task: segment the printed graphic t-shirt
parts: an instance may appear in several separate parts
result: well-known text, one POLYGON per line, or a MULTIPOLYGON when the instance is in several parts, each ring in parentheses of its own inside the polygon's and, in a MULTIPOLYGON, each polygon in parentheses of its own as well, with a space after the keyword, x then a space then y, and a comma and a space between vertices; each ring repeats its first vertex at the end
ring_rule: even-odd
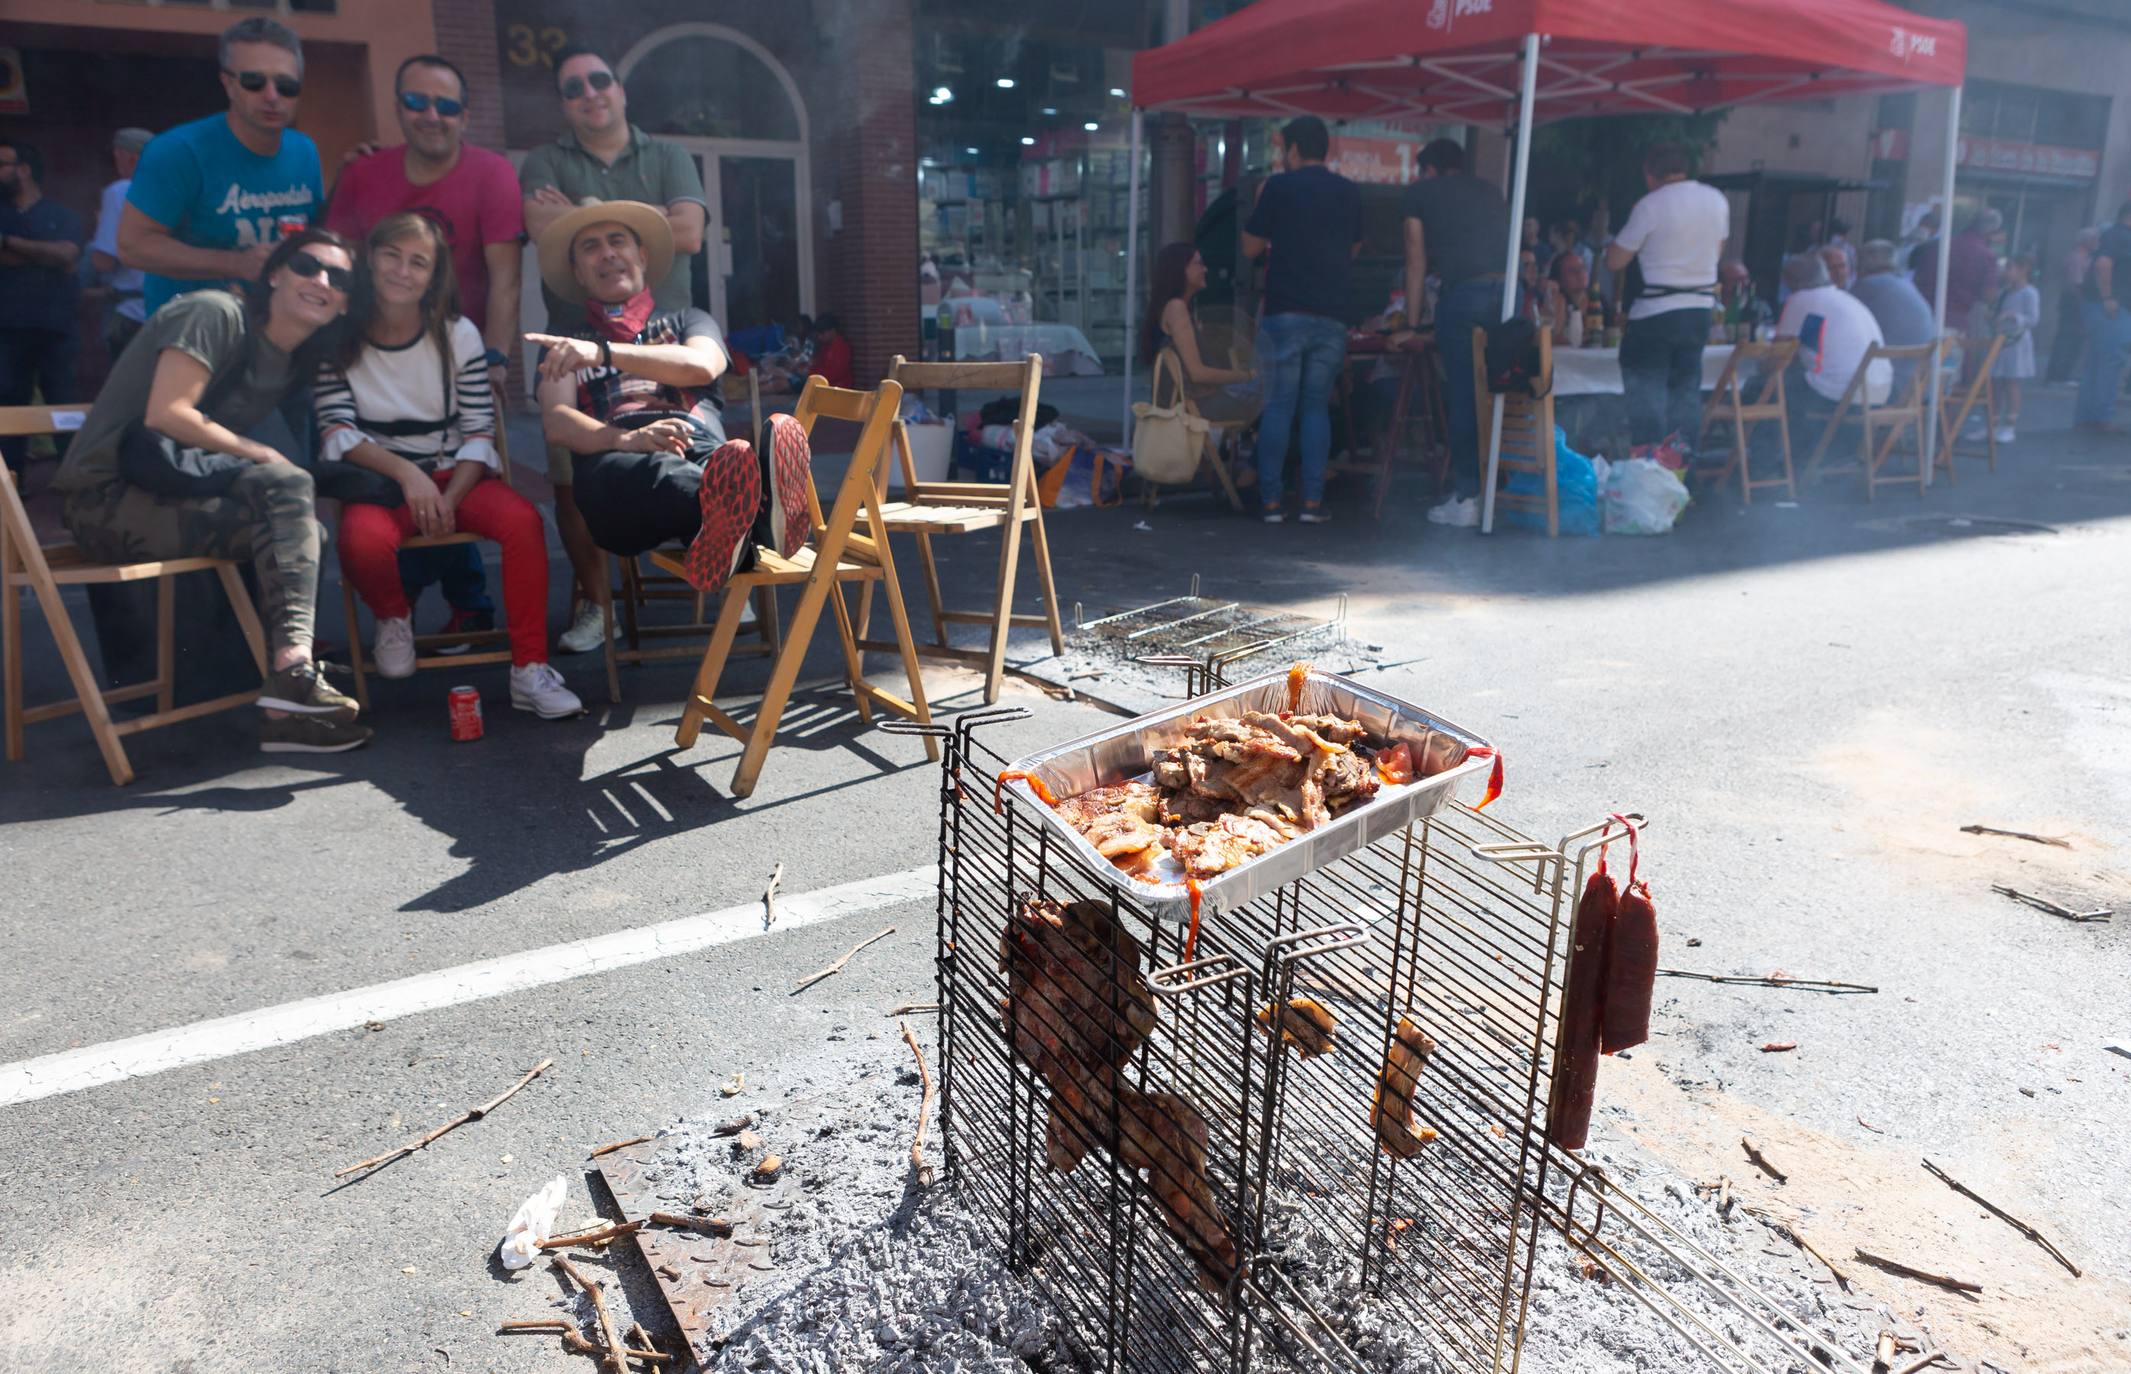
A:
MULTIPOLYGON (((601 421, 614 424, 619 417, 639 413, 686 415, 717 442, 723 442, 722 400, 715 385, 701 390, 676 386, 608 367, 588 369, 577 374, 577 409, 601 421)), ((707 337, 723 345, 722 329, 706 311, 692 308, 681 310, 657 310, 631 342, 648 346, 682 344, 689 338, 707 337)), ((571 336, 591 339, 599 336, 588 322, 569 330, 571 336)))
MULTIPOLYGON (((305 134, 287 129, 274 156, 260 156, 244 146, 228 126, 228 115, 220 113, 172 128, 151 141, 144 150, 127 193, 128 202, 190 246, 232 251, 280 241, 285 221, 309 225, 323 203, 322 171, 316 144, 305 134)), ((179 292, 222 283, 219 279, 183 279, 148 272, 143 281, 143 305, 150 316, 179 292)))

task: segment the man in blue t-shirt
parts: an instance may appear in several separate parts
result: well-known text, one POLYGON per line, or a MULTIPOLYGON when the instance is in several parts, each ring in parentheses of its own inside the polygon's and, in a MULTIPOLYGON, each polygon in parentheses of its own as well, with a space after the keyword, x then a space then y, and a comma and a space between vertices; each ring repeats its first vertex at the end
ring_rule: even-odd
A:
POLYGON ((323 204, 322 172, 316 144, 294 127, 302 86, 303 60, 298 36, 274 20, 254 17, 233 25, 220 36, 219 57, 229 110, 167 130, 146 146, 134 174, 118 233, 119 260, 144 272, 143 304, 149 316, 178 292, 254 278, 281 237, 309 225, 323 204))
MULTIPOLYGON (((78 265, 85 235, 82 221, 73 211, 43 196, 44 163, 37 148, 21 140, 0 139, 0 406, 26 405, 39 388, 46 405, 66 405, 85 399, 75 394, 74 365, 77 348, 78 265)), ((20 471, 27 459, 27 438, 0 440, 8 467, 20 471)))
POLYGON ((1243 253, 1251 259, 1271 251, 1256 346, 1266 389, 1256 456, 1263 520, 1274 525, 1285 519, 1282 486, 1290 434, 1300 413, 1301 523, 1326 523, 1321 500, 1331 441, 1330 398, 1346 350, 1351 264, 1363 239, 1359 188, 1324 165, 1329 149, 1329 131, 1319 118, 1303 115, 1282 129, 1284 171, 1266 181, 1242 235, 1243 253))

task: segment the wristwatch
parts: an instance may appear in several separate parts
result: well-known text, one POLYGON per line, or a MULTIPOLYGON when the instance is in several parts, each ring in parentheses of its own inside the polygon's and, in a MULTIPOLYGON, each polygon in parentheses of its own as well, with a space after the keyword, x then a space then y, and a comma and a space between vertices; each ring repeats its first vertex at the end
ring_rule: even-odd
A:
POLYGON ((507 367, 509 360, 507 355, 498 349, 491 347, 486 350, 484 357, 485 365, 491 367, 507 367))

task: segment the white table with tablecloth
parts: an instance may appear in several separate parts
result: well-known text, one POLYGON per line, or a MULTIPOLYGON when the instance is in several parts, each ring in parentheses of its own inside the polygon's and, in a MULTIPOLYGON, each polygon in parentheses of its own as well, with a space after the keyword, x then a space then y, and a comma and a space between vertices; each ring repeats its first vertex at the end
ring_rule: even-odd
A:
POLYGON ((1017 361, 1032 353, 1043 356, 1045 376, 1101 376, 1104 370, 1100 357, 1082 331, 1070 325, 1052 323, 1016 324, 977 323, 958 326, 954 332, 955 359, 963 361, 1017 361))
MULTIPOLYGON (((1623 387, 1618 348, 1573 348, 1557 345, 1552 352, 1554 375, 1553 396, 1560 397, 1623 393, 1623 387)), ((1706 345, 1703 352, 1701 389, 1707 391, 1715 388, 1734 351, 1734 344, 1713 344, 1706 345)))

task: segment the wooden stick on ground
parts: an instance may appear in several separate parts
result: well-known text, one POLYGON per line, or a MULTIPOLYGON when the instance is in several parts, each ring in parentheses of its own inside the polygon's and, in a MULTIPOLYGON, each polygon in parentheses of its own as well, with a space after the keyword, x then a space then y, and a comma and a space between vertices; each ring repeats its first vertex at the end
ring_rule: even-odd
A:
POLYGON ((616 1331, 599 1286, 589 1279, 568 1259, 557 1255, 552 1264, 581 1289, 585 1292, 590 1301, 606 1347, 601 1359, 602 1366, 612 1374, 629 1374, 620 1353, 624 1346, 616 1331))
POLYGON ((1742 1136, 1741 1143, 1748 1160, 1767 1174, 1780 1184, 1787 1183, 1787 1175, 1772 1164, 1749 1139, 1742 1136))
MULTIPOLYGON (((600 1359, 604 1365, 610 1348, 588 1340, 576 1331, 565 1329, 562 1333, 565 1348, 574 1353, 590 1355, 600 1359)), ((656 1365, 670 1362, 671 1356, 648 1346, 644 1348, 623 1347, 623 1353, 626 1358, 656 1365)))
POLYGON ((1974 1294, 1984 1291, 1981 1284, 1921 1269, 1857 1248, 1855 1254, 1857 1259, 1885 1270, 1958 1291, 1974 1294))
POLYGON ((1749 1208, 1750 1213, 1755 1216, 1822 1264, 1846 1293, 1850 1288, 1850 1278, 1841 1268, 1820 1251, 1792 1224, 1760 1208, 1749 1208))
POLYGON ((526 1086, 553 1065, 552 1059, 544 1059, 507 1090, 487 1102, 436 1128, 425 1135, 394 1150, 336 1171, 333 1176, 339 1178, 391 1162, 421 1149, 457 1127, 480 1120, 526 1086))
POLYGON ((940 1004, 936 1003, 915 1003, 902 1005, 885 1014, 892 1018, 899 1018, 907 1014, 913 1014, 925 1012, 937 1012, 940 1008, 940 1004))
POLYGON ((647 1218, 650 1224, 688 1230, 718 1238, 731 1237, 735 1228, 731 1221, 720 1218, 685 1215, 656 1211, 649 1214, 647 1218))
POLYGON ((540 1250, 556 1250, 580 1246, 587 1246, 620 1238, 635 1233, 646 1223, 640 1219, 614 1223, 578 1233, 550 1238, 537 1242, 540 1250))
POLYGON ((1875 986, 1830 981, 1772 977, 1720 975, 1680 969, 1660 968, 1656 970, 1657 976, 1675 977, 1716 984, 1762 986, 1798 991, 1821 992, 1836 994, 1873 994, 1880 990, 1875 986))
POLYGON ((921 1077, 921 1100, 915 1137, 911 1150, 911 1164, 920 1186, 929 1187, 934 1183, 935 1171, 924 1161, 923 1148, 930 1110, 934 1099, 934 1086, 933 1079, 919 1043, 906 1022, 898 1022, 903 1036, 915 1056, 921 1077))
POLYGON ((2068 849, 2072 848, 2068 841, 2060 838, 2048 837, 2021 831, 2004 829, 1978 824, 1971 824, 1961 827, 1962 832, 1978 835, 1988 835, 2022 839, 2040 844, 2068 849))
POLYGON ((792 996, 817 983, 840 972, 854 955, 869 945, 895 933, 896 927, 891 925, 855 945, 834 963, 804 979, 792 989, 792 996))
POLYGON ((775 867, 767 885, 762 899, 765 906, 764 929, 767 930, 774 926, 778 915, 775 898, 781 882, 782 866, 780 861, 775 867))
POLYGON ((2076 923, 2109 922, 2113 916, 2113 908, 2098 908, 2083 912, 2073 910, 2053 901, 2002 884, 1992 884, 1992 890, 2032 907, 2076 923))
POLYGON ((1933 1349, 1895 1370, 1891 1374, 1916 1374, 1943 1359, 1942 1352, 1933 1349))
POLYGON ((1921 1162, 1924 1168, 1955 1191, 1970 1199, 2013 1227, 2043 1249, 2075 1277, 2081 1277, 2081 1271, 2060 1249, 2040 1233, 2038 1229, 2016 1217, 1964 1185, 1927 1158, 1921 1162))
POLYGON ((587 1159, 596 1159, 625 1148, 652 1140, 653 1136, 645 1135, 638 1137, 616 1141, 597 1147, 588 1154, 587 1159))
POLYGON ((570 1330, 568 1321, 558 1318, 546 1319, 517 1319, 505 1321, 499 1324, 498 1333, 535 1332, 551 1334, 570 1330))

